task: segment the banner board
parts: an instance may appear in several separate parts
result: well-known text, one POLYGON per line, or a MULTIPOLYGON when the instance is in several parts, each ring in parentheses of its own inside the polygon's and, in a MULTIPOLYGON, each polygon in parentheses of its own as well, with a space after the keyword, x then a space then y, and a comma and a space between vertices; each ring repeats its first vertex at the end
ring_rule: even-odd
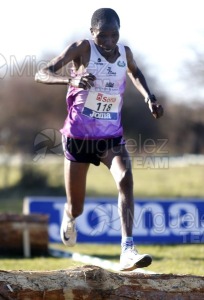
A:
MULTIPOLYGON (((179 244, 204 243, 204 199, 186 199, 173 199, 135 199, 135 213, 133 229, 133 235, 136 244, 179 244)), ((77 242, 86 243, 121 243, 121 227, 116 198, 86 198, 84 208, 83 214, 77 218, 77 231, 78 233, 77 242)), ((64 204, 67 198, 61 197, 26 197, 24 201, 23 213, 44 213, 49 215, 49 236, 50 242, 58 243, 61 242, 60 235, 60 227, 63 214, 64 204)))

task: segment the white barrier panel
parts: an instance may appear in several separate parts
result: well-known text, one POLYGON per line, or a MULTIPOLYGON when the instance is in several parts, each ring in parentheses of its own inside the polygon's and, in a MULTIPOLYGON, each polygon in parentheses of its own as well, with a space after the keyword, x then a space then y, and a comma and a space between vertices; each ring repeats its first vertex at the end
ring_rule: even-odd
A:
MULTIPOLYGON (((161 243, 159 244, 192 243, 204 243, 204 210, 203 199, 182 199, 175 199, 166 200, 156 199, 153 202, 148 199, 135 199, 135 214, 133 230, 133 235, 136 243, 148 244, 161 243)), ((87 198, 85 202, 83 214, 77 220, 78 242, 97 243, 121 243, 121 229, 120 220, 118 212, 117 201, 115 198, 87 198)), ((63 209, 66 198, 62 197, 27 197, 24 201, 23 213, 44 213, 49 215, 49 234, 50 242, 61 242, 60 235, 60 226, 63 214, 63 209)))

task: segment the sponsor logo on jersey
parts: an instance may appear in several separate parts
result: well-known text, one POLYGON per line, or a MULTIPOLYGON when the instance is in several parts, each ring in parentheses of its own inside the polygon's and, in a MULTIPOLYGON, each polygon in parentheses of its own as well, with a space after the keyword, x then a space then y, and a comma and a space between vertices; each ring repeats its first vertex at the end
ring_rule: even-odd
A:
POLYGON ((116 72, 113 72, 111 68, 112 67, 108 67, 107 69, 108 73, 108 75, 115 76, 116 76, 116 72))
POLYGON ((120 59, 117 63, 118 66, 121 67, 125 67, 126 65, 127 64, 123 61, 120 61, 120 59))
POLYGON ((90 114, 90 117, 98 119, 111 119, 111 114, 109 113, 98 112, 92 111, 92 114, 90 114))
POLYGON ((113 88, 114 87, 114 83, 110 82, 107 82, 105 86, 106 87, 113 88))
POLYGON ((108 102, 112 102, 112 103, 116 101, 116 97, 110 96, 111 97, 106 96, 105 97, 103 93, 98 93, 96 99, 97 101, 108 102))
POLYGON ((94 64, 99 65, 103 65, 103 62, 101 62, 101 58, 98 58, 96 63, 95 61, 94 64))

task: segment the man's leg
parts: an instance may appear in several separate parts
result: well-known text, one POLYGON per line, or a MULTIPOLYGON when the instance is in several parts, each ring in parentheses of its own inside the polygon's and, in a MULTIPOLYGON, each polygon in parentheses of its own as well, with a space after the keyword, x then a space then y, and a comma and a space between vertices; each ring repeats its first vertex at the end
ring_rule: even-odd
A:
POLYGON ((73 162, 66 159, 65 158, 64 169, 64 174, 65 186, 67 198, 68 208, 67 213, 73 218, 75 218, 82 214, 84 205, 84 201, 86 189, 86 182, 87 172, 89 167, 89 163, 83 163, 73 162))
POLYGON ((118 191, 118 209, 120 217, 121 223, 121 229, 122 237, 132 237, 132 231, 134 215, 134 210, 133 187, 133 180, 129 155, 124 145, 122 146, 118 146, 108 150, 103 156, 101 160, 109 169, 116 183, 118 191))
POLYGON ((110 170, 116 183, 118 190, 119 194, 118 199, 118 208, 121 221, 121 226, 122 240, 121 244, 122 248, 122 251, 120 259, 120 270, 125 271, 129 271, 134 269, 139 268, 145 267, 151 264, 152 259, 150 255, 146 254, 140 255, 134 248, 134 244, 132 235, 132 231, 134 219, 134 206, 133 185, 133 181, 130 158, 125 146, 118 146, 108 150, 103 156, 101 160, 110 170))
POLYGON ((65 189, 66 187, 67 202, 64 207, 64 213, 60 232, 63 243, 68 246, 74 246, 76 242, 76 233, 75 218, 79 216, 83 212, 84 202, 86 187, 86 178, 89 165, 88 163, 79 163, 70 161, 65 159, 64 169, 65 189))

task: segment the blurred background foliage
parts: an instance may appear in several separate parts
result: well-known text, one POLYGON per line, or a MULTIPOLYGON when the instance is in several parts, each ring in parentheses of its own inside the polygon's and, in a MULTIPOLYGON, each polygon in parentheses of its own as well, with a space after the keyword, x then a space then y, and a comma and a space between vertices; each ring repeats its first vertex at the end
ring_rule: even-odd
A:
MULTIPOLYGON (((64 195, 63 170, 60 128, 62 128, 67 112, 65 99, 67 86, 37 84, 34 79, 36 71, 56 54, 47 54, 38 61, 32 59, 26 59, 21 63, 13 60, 14 64, 9 69, 6 76, 0 80, 0 193, 1 199, 15 198, 19 199, 28 194, 47 194, 64 195), (48 154, 54 154, 55 158, 60 155, 59 166, 44 162, 43 168, 37 163, 48 154), (19 154, 20 162, 17 169, 11 157, 19 154)), ((186 154, 204 155, 204 107, 199 91, 203 89, 203 56, 193 48, 194 60, 185 63, 181 72, 181 77, 186 86, 186 94, 179 95, 168 93, 165 85, 160 83, 158 74, 145 63, 145 58, 135 53, 138 58, 140 68, 144 74, 152 92, 156 95, 158 102, 163 105, 165 113, 161 119, 155 120, 150 113, 143 99, 128 78, 126 91, 124 97, 124 104, 122 112, 122 119, 124 126, 124 134, 131 152, 132 156, 152 155, 179 156, 186 154), (151 144, 149 149, 154 151, 145 152, 147 141, 151 144), (160 145, 163 144, 162 151, 158 151, 160 145)), ((92 182, 87 193, 92 194, 92 182)), ((143 191, 145 196, 145 185, 141 185, 143 191)), ((149 179, 153 181, 151 172, 149 179)), ((197 190, 194 195, 200 195, 197 190)), ((156 191, 155 196, 159 195, 156 191)), ((174 195, 178 194, 177 190, 174 195)))
MULTIPOLYGON (((183 99, 177 99, 177 95, 166 93, 164 85, 160 85, 156 71, 148 70, 148 65, 139 65, 144 74, 151 89, 165 109, 165 113, 163 118, 156 120, 152 117, 140 94, 135 89, 129 79, 127 81, 127 86, 124 99, 124 104, 122 116, 125 132, 125 137, 138 140, 142 143, 147 139, 157 140, 163 138, 168 140, 168 153, 172 155, 181 155, 184 153, 189 153, 200 154, 204 153, 204 140, 203 136, 204 128, 204 106, 202 102, 196 102, 195 94, 189 99, 188 90, 197 89, 201 88, 204 80, 202 74, 203 56, 195 51, 195 61, 186 63, 185 70, 186 94, 183 94, 183 99)), ((31 61, 25 60, 22 64, 11 66, 10 75, 0 81, 0 150, 10 154, 21 153, 27 153, 34 154, 34 142, 37 134, 46 129, 60 130, 63 125, 67 113, 65 100, 66 92, 66 86, 48 85, 39 84, 34 81, 35 73, 40 66, 40 61, 35 64, 31 61)), ((50 53, 47 57, 51 57, 50 53)))

